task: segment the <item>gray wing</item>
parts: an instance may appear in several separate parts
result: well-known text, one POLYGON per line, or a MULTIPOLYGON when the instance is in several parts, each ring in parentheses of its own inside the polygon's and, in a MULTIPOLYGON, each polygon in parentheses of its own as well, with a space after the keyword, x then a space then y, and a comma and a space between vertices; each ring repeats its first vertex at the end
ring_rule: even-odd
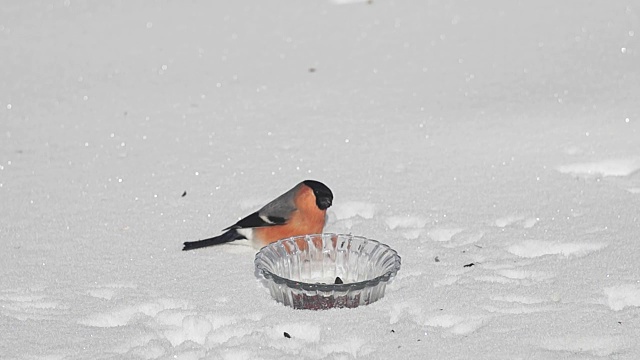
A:
POLYGON ((303 184, 301 183, 292 189, 281 195, 277 198, 267 204, 259 210, 240 220, 236 223, 222 230, 246 228, 250 228, 280 225, 287 223, 292 212, 296 210, 294 199, 296 193, 303 184))
POLYGON ((295 187, 276 198, 257 211, 258 216, 267 222, 286 223, 289 219, 293 211, 297 210, 294 199, 297 192, 303 184, 302 183, 295 186, 295 187))

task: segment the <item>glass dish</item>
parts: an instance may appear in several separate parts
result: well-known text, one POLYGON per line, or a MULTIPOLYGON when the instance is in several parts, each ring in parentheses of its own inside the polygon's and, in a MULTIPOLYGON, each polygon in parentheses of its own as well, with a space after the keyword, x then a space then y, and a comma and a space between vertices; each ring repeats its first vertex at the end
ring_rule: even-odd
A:
POLYGON ((255 256, 255 274, 266 286, 275 300, 296 309, 311 309, 316 310, 334 308, 352 308, 372 303, 383 297, 387 285, 395 276, 401 265, 401 260, 397 252, 388 246, 377 241, 358 236, 325 233, 325 234, 302 235, 280 240, 263 247, 255 256))

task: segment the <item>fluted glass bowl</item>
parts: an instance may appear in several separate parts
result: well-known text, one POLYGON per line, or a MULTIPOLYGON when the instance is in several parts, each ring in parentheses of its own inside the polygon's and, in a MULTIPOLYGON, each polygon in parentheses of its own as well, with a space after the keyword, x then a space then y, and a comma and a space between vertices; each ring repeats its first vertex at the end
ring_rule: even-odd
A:
POLYGON ((297 236, 277 241, 262 248, 255 257, 255 274, 267 286, 274 300, 297 309, 307 309, 352 308, 372 303, 383 297, 388 282, 395 276, 401 265, 400 255, 388 246, 377 241, 358 236, 325 233, 320 234, 297 236))

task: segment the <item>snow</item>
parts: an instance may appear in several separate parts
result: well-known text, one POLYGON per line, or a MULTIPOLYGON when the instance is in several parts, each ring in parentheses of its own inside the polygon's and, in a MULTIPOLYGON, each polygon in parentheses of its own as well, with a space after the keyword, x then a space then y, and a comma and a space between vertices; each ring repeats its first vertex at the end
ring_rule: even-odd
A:
POLYGON ((607 298, 607 303, 612 310, 617 311, 621 310, 628 306, 631 307, 636 306, 636 307, 640 306, 640 286, 631 284, 625 284, 621 285, 610 287, 605 288, 604 291, 607 298))
POLYGON ((342 204, 336 204, 332 210, 335 215, 337 220, 343 220, 352 218, 356 216, 361 217, 365 219, 373 219, 375 212, 375 204, 359 201, 346 201, 342 204))
POLYGON ((588 254, 591 252, 599 250, 607 246, 606 244, 598 243, 557 243, 549 241, 528 240, 509 246, 507 251, 518 256, 528 258, 557 254, 562 255, 566 257, 574 255, 575 256, 583 256, 588 254))
POLYGON ((614 176, 628 176, 639 170, 640 170, 640 159, 611 159, 603 161, 584 163, 578 163, 561 166, 558 167, 558 171, 575 175, 591 175, 614 176))
POLYGON ((4 246, 0 256, 0 359, 412 359, 640 359, 640 79, 640 11, 637 2, 513 1, 456 2, 442 1, 253 1, 210 2, 36 0, 6 2, 0 21, 0 234, 4 246), (380 301, 360 308, 319 311, 292 310, 273 301, 253 273, 254 250, 245 241, 184 253, 181 242, 213 235, 304 179, 321 180, 336 194, 326 231, 370 237, 388 244, 402 256, 402 267, 380 301))

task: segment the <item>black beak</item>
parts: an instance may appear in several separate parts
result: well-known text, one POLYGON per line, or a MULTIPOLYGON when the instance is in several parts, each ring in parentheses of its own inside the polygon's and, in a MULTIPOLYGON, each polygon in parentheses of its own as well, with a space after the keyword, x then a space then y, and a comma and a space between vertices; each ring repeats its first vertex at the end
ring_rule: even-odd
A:
POLYGON ((332 205, 332 199, 328 198, 323 198, 318 200, 318 207, 322 210, 324 210, 328 208, 332 205))

